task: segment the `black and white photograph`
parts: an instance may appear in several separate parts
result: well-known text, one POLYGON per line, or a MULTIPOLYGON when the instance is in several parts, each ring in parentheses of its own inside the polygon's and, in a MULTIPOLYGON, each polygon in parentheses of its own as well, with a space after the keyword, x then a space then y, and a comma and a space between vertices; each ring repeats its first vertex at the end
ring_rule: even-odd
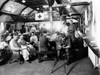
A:
POLYGON ((100 75, 100 1, 98 0, 0 0, 0 75, 100 75))

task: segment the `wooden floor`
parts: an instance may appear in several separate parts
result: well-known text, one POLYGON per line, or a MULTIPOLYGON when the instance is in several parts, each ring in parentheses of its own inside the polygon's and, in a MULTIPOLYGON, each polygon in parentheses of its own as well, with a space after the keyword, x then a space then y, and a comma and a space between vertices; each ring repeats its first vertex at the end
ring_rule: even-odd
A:
POLYGON ((91 61, 87 56, 86 58, 84 58, 75 62, 68 66, 67 64, 66 67, 66 74, 65 73, 64 67, 63 67, 62 65, 63 63, 67 61, 63 60, 62 60, 58 62, 55 68, 56 71, 52 73, 50 73, 51 70, 53 66, 54 62, 53 60, 48 61, 44 61, 40 63, 38 63, 38 60, 34 60, 31 64, 27 62, 23 63, 25 64, 20 64, 17 62, 11 64, 7 64, 0 66, 0 75, 93 75, 99 75, 99 71, 98 73, 93 67, 93 65, 91 61), (74 68, 73 66, 74 64, 74 68), (62 66, 61 67, 59 66, 62 66))

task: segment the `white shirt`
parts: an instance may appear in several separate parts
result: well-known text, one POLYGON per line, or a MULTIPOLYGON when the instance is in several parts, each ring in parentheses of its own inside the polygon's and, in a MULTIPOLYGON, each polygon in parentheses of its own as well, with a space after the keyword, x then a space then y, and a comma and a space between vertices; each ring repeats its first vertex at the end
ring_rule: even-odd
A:
POLYGON ((36 45, 38 41, 37 35, 36 37, 35 35, 30 37, 30 42, 34 42, 36 45))
POLYGON ((0 42, 0 49, 2 49, 8 46, 8 44, 4 41, 2 42, 0 42))
POLYGON ((37 31, 36 30, 36 28, 34 27, 32 27, 30 31, 31 32, 37 31))
POLYGON ((12 36, 7 36, 6 41, 10 41, 12 38, 12 36))
POLYGON ((10 49, 13 50, 19 50, 21 48, 16 40, 12 39, 9 44, 10 45, 10 49))
POLYGON ((62 31, 60 32, 67 34, 68 34, 68 26, 63 26, 62 31))
POLYGON ((58 36, 55 32, 50 38, 51 41, 53 41, 57 39, 58 37, 58 36))

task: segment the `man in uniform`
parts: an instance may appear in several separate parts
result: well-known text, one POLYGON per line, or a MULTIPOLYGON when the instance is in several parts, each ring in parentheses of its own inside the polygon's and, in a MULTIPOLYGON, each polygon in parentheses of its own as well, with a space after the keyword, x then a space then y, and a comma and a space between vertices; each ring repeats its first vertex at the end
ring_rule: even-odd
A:
POLYGON ((75 47, 74 48, 75 42, 75 27, 72 20, 69 20, 67 24, 68 26, 68 33, 66 37, 67 37, 66 42, 68 42, 67 45, 68 43, 67 47, 68 45, 67 54, 67 63, 68 65, 72 63, 73 60, 74 62, 74 57, 73 59, 74 55, 75 47))

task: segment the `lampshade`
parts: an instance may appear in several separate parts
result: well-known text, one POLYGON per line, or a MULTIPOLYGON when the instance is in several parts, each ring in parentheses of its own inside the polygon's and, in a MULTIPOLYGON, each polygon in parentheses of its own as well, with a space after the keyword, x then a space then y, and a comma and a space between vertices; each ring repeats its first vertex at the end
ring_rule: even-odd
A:
POLYGON ((56 0, 57 3, 60 4, 62 3, 61 0, 56 0))
POLYGON ((51 6, 54 4, 54 0, 47 0, 50 7, 51 6))

